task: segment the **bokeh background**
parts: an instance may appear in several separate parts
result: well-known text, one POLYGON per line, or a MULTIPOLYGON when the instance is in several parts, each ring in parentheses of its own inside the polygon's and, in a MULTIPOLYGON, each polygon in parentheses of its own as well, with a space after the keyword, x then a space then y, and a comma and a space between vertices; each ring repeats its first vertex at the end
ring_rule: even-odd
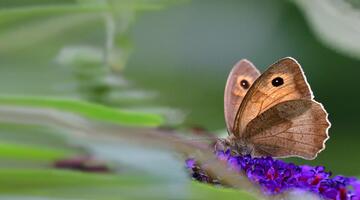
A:
MULTIPOLYGON (((359 175, 360 171, 359 122, 360 106, 359 102, 360 46, 359 12, 360 4, 356 1, 319 1, 315 3, 309 0, 278 1, 274 0, 234 0, 218 1, 214 0, 172 1, 83 1, 67 0, 55 1, 47 0, 15 1, 0 1, 0 95, 43 96, 80 99, 113 107, 159 114, 166 117, 166 126, 178 128, 202 127, 215 134, 224 135, 225 131, 223 112, 223 92, 227 76, 233 64, 243 58, 249 59, 262 71, 278 59, 288 56, 296 58, 302 66, 317 100, 323 103, 330 116, 332 126, 326 150, 314 161, 304 161, 300 159, 290 159, 296 163, 322 164, 335 173, 349 175, 359 175)), ((0 142, 6 144, 39 145, 65 148, 69 144, 54 136, 45 139, 38 129, 17 125, 1 124, 0 129, 0 142)), ((14 161, 3 152, 3 166, 11 167, 24 163, 30 164, 24 161, 14 161)))

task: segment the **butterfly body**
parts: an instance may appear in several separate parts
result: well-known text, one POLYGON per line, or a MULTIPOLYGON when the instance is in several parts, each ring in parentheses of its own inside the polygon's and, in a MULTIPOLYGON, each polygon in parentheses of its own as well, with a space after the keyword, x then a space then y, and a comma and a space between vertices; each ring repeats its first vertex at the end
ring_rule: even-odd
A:
POLYGON ((328 129, 331 123, 327 120, 328 115, 322 105, 314 100, 312 92, 303 72, 301 67, 294 58, 284 58, 273 64, 261 75, 252 63, 246 60, 240 60, 231 71, 225 88, 224 101, 225 119, 229 136, 225 139, 219 140, 216 145, 216 149, 229 149, 234 153, 243 155, 248 154, 255 156, 265 156, 284 157, 295 156, 302 157, 306 159, 312 159, 316 157, 317 153, 325 148, 324 144, 328 137, 328 129))
POLYGON ((234 155, 254 155, 254 149, 252 145, 243 140, 238 140, 240 139, 234 138, 231 134, 230 136, 224 139, 218 139, 215 145, 215 149, 216 151, 220 150, 223 151, 230 150, 230 152, 234 155))

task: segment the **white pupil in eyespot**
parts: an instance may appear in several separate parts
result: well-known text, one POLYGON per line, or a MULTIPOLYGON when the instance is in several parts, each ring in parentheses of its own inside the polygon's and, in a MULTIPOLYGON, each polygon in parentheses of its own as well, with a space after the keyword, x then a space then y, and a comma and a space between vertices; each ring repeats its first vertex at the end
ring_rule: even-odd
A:
POLYGON ((250 86, 249 82, 246 80, 242 80, 240 83, 241 87, 245 89, 248 89, 250 86))

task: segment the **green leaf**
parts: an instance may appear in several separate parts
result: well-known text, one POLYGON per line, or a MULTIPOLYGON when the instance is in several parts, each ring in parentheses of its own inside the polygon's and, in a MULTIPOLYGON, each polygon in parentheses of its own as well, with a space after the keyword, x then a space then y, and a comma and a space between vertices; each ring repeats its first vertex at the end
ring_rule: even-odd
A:
POLYGON ((85 0, 84 3, 80 3, 49 5, 37 5, 16 7, 12 8, 0 9, 0 17, 14 17, 25 16, 27 17, 36 15, 38 16, 60 14, 83 13, 92 13, 96 12, 98 13, 117 10, 156 10, 160 9, 164 7, 164 3, 148 3, 132 1, 126 2, 120 1, 113 4, 95 2, 87 3, 85 0))
POLYGON ((64 170, 19 170, 5 169, 0 171, 0 175, 2 178, 0 184, 5 184, 7 187, 1 187, 0 192, 0 197, 16 197, 20 196, 33 197, 48 197, 66 199, 91 199, 95 200, 100 199, 108 200, 113 199, 130 199, 128 196, 135 191, 126 191, 126 189, 139 189, 146 185, 150 185, 147 177, 140 179, 140 177, 130 176, 103 175, 99 174, 89 174, 64 170))
POLYGON ((99 14, 92 14, 80 13, 78 14, 73 14, 56 16, 50 16, 46 18, 39 20, 30 21, 30 22, 24 20, 16 21, 16 23, 12 23, 13 17, 4 22, 5 19, 0 19, 0 23, 11 24, 11 25, 6 25, 1 26, 0 37, 1 46, 0 48, 0 52, 8 54, 9 53, 18 53, 18 50, 34 46, 39 44, 45 41, 49 41, 49 43, 54 44, 54 39, 64 38, 64 33, 67 38, 71 36, 66 35, 66 31, 73 30, 86 24, 88 25, 92 23, 96 25, 103 20, 99 14))
POLYGON ((27 107, 31 108, 48 109, 53 109, 73 113, 81 116, 87 118, 100 121, 105 122, 113 123, 126 126, 144 126, 153 127, 158 126, 162 124, 164 120, 161 116, 147 113, 135 112, 126 111, 105 106, 99 104, 91 103, 83 101, 71 99, 50 98, 46 97, 0 97, 0 106, 17 106, 22 108, 27 107))
POLYGON ((0 185, 6 185, 6 187, 1 187, 0 190, 1 193, 8 192, 21 191, 38 190, 43 188, 44 190, 55 187, 69 188, 74 187, 104 186, 113 185, 125 184, 129 185, 146 184, 147 177, 142 178, 142 180, 140 176, 120 176, 112 174, 98 174, 86 173, 74 171, 67 170, 45 169, 0 169, 0 175, 2 178, 0 181, 0 185))
POLYGON ((253 200, 258 199, 249 193, 245 191, 241 191, 233 189, 225 188, 213 187, 215 186, 200 183, 193 181, 192 185, 193 195, 193 199, 216 199, 227 200, 227 199, 231 200, 235 199, 248 200, 253 200))
POLYGON ((148 176, 136 174, 124 174, 118 175, 110 174, 93 174, 62 170, 24 170, 2 169, 0 172, 0 183, 3 187, 0 187, 0 197, 3 196, 9 197, 14 196, 37 196, 70 199, 76 198, 109 200, 114 199, 173 199, 171 198, 180 199, 183 197, 189 199, 204 199, 209 200, 214 199, 250 200, 257 199, 247 192, 230 189, 220 188, 195 182, 187 182, 187 187, 182 187, 184 184, 170 185, 148 176))
POLYGON ((134 12, 138 10, 148 10, 159 9, 163 7, 163 4, 157 4, 137 2, 123 2, 110 5, 105 1, 102 3, 81 3, 69 4, 47 5, 25 6, 4 9, 0 7, 0 44, 1 42, 0 52, 9 53, 9 52, 18 53, 18 50, 30 47, 47 41, 53 44, 55 39, 56 40, 72 37, 74 33, 74 30, 80 27, 93 25, 102 28, 103 16, 104 13, 119 12, 134 12), (70 30, 72 30, 71 35, 65 33, 70 30))
POLYGON ((55 129, 48 127, 32 125, 24 125, 16 123, 17 124, 5 123, 0 123, 0 134, 1 142, 21 144, 34 146, 49 147, 59 149, 68 149, 70 146, 67 141, 65 137, 60 134, 62 131, 58 129, 55 129))
POLYGON ((0 158, 2 159, 17 160, 40 161, 51 162, 57 159, 64 158, 73 154, 74 153, 69 150, 58 149, 52 148, 48 148, 31 145, 25 145, 13 143, 8 143, 0 142, 0 158))

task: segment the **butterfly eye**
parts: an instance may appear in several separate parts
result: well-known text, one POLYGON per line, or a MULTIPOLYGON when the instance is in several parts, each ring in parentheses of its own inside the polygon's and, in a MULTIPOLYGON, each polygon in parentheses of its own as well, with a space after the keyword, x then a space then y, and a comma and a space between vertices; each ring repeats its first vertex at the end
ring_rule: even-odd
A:
POLYGON ((277 77, 272 80, 272 85, 276 87, 278 87, 284 84, 284 82, 283 78, 279 77, 277 77))
POLYGON ((243 89, 248 89, 250 86, 249 82, 246 80, 241 80, 240 84, 243 89))

